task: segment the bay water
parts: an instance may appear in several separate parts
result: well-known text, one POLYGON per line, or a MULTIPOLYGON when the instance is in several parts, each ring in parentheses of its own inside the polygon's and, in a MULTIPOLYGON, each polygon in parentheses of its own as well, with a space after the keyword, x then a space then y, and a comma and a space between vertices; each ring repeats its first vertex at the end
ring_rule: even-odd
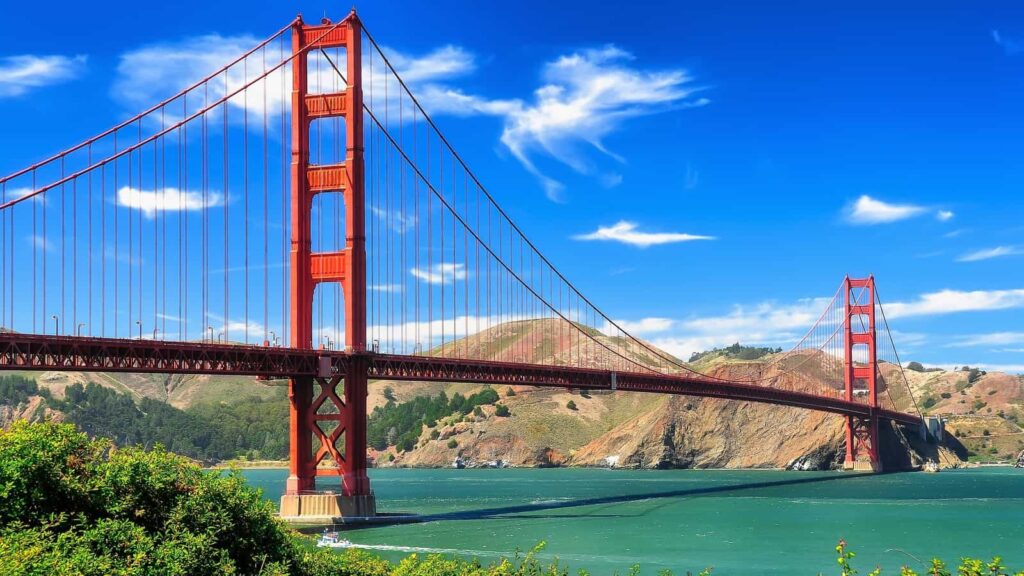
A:
MULTIPOLYGON (((1001 556, 1013 569, 1024 570, 1024 469, 982 468, 926 473, 863 475, 840 472, 795 472, 771 470, 678 470, 636 471, 589 469, 374 469, 369 472, 380 512, 423 515, 426 522, 345 529, 343 537, 392 561, 414 553, 443 553, 490 562, 546 542, 539 556, 598 574, 624 574, 637 563, 647 575, 667 567, 678 575, 712 566, 715 574, 838 574, 833 547, 843 538, 857 554, 854 564, 863 574, 880 565, 888 575, 904 564, 923 569, 921 562, 938 555, 951 563, 963 556, 1001 556)), ((245 477, 276 503, 284 490, 286 470, 244 470, 245 477)))

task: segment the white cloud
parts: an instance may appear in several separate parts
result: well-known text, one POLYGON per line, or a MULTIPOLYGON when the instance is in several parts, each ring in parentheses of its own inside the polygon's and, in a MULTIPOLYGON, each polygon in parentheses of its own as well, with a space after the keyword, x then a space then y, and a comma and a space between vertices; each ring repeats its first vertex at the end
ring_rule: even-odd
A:
POLYGON ((626 119, 658 112, 675 107, 703 106, 709 102, 706 98, 689 99, 699 88, 693 85, 693 77, 685 70, 644 71, 629 66, 633 55, 615 46, 609 45, 599 49, 586 50, 563 56, 545 65, 542 72, 543 85, 534 91, 534 102, 512 108, 506 114, 501 141, 526 168, 540 178, 549 197, 558 200, 562 185, 540 171, 533 161, 534 154, 539 153, 552 157, 580 173, 589 174, 595 170, 586 157, 585 149, 593 149, 619 162, 623 160, 604 147, 603 139, 617 130, 626 119))
MULTIPOLYGON (((224 36, 217 34, 209 34, 135 49, 121 54, 112 91, 116 100, 133 108, 148 107, 173 95, 226 65, 261 42, 251 35, 224 36)), ((239 95, 229 101, 233 107, 262 113, 265 93, 268 115, 290 108, 291 89, 289 66, 284 66, 247 90, 247 99, 239 95)), ((189 113, 194 112, 197 106, 211 103, 244 85, 262 72, 263 62, 259 51, 249 58, 248 69, 241 62, 227 71, 226 79, 223 75, 208 84, 208 91, 189 98, 189 113)), ((173 113, 181 111, 180 103, 173 113)), ((268 58, 268 68, 272 65, 268 58)))
MULTIPOLYGON (((863 194, 853 203, 847 207, 845 217, 852 224, 869 225, 890 223, 908 219, 921 215, 933 209, 922 205, 889 203, 863 194)), ((956 213, 945 209, 937 209, 934 213, 936 219, 943 223, 953 219, 956 213)))
POLYGON ((1000 257, 1024 254, 1024 248, 1013 246, 1000 246, 981 250, 962 255, 956 260, 960 262, 969 262, 985 260, 1000 257))
POLYGON ((795 344, 806 331, 811 328, 832 298, 806 298, 791 304, 781 304, 774 302, 764 302, 750 306, 736 305, 728 314, 692 318, 685 320, 672 321, 666 334, 650 339, 651 343, 685 360, 693 353, 724 346, 739 342, 748 345, 783 346, 795 344))
POLYGON ((465 264, 461 263, 437 263, 428 268, 413 268, 409 271, 413 276, 426 282, 432 284, 440 284, 465 279, 467 275, 465 264))
POLYGON ((18 96, 24 94, 33 89, 61 83, 77 78, 83 71, 88 57, 79 55, 73 57, 57 55, 17 55, 0 58, 0 97, 18 96))
POLYGON ((1002 47, 1007 55, 1012 55, 1024 52, 1024 44, 1016 39, 1006 38, 997 30, 992 30, 991 34, 996 44, 1002 47))
POLYGON ((404 215, 398 210, 387 211, 376 207, 370 207, 371 212, 382 222, 391 229, 399 233, 404 233, 412 229, 416 226, 418 219, 415 214, 404 215))
POLYGON ((916 216, 926 211, 925 207, 908 204, 894 204, 875 199, 863 194, 854 204, 849 207, 847 217, 850 222, 857 224, 874 224, 895 222, 916 216))
POLYGON ((592 241, 614 241, 644 248, 655 245, 701 240, 714 240, 713 236, 696 235, 672 232, 659 233, 638 231, 636 222, 621 221, 611 226, 601 226, 594 232, 573 236, 575 240, 592 241))
POLYGON ((1000 345, 1012 345, 1024 343, 1024 332, 996 332, 994 333, 969 335, 960 337, 954 342, 946 345, 946 347, 974 347, 1000 345))
POLYGON ((491 99, 469 94, 441 82, 474 71, 475 63, 471 55, 458 48, 449 46, 428 54, 418 66, 399 53, 391 59, 429 113, 463 116, 490 115, 504 118, 504 126, 500 141, 527 169, 539 179, 549 198, 560 201, 563 188, 562 183, 544 173, 534 162, 537 155, 548 156, 580 173, 587 174, 598 173, 604 186, 615 186, 622 178, 612 171, 597 170, 588 159, 588 152, 596 151, 620 163, 624 160, 604 147, 603 139, 620 128, 623 122, 630 118, 678 108, 700 106, 709 103, 705 98, 690 98, 698 89, 687 71, 679 69, 656 71, 641 70, 628 65, 634 59, 633 55, 615 46, 609 45, 599 49, 584 50, 560 57, 543 65, 541 77, 543 84, 535 90, 532 102, 516 99, 491 99), (419 72, 423 70, 442 71, 427 77, 419 72))
POLYGON ((31 245, 36 248, 49 252, 54 252, 54 246, 52 241, 41 235, 30 235, 28 239, 31 245))
POLYGON ((929 315, 936 315, 961 312, 999 310, 1004 309, 1024 307, 1024 289, 960 291, 961 290, 946 290, 923 294, 912 302, 894 302, 885 304, 886 315, 891 319, 896 318, 929 315))
MULTIPOLYGON (((119 189, 117 193, 117 204, 123 207, 141 210, 146 216, 151 218, 159 211, 192 211, 204 209, 204 200, 202 192, 188 191, 182 191, 172 187, 163 188, 156 191, 141 190, 136 188, 126 186, 119 189)), ((205 203, 206 208, 221 206, 224 198, 218 193, 208 193, 205 203)))
MULTIPOLYGON (((617 326, 631 335, 638 336, 664 332, 670 330, 677 322, 668 318, 650 317, 634 321, 626 320, 614 320, 617 326)), ((599 329, 606 334, 613 335, 617 332, 616 327, 607 322, 599 329)))

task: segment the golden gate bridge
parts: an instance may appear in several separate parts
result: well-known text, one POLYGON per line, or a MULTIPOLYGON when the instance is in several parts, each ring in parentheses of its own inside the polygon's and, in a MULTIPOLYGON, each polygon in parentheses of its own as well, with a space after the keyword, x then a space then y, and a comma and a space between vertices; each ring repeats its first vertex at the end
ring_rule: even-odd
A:
POLYGON ((881 470, 879 426, 921 426, 922 420, 901 365, 873 278, 844 279, 819 318, 797 345, 744 377, 703 373, 631 334, 588 299, 531 242, 469 168, 353 11, 342 21, 307 24, 299 17, 231 62, 169 98, 83 142, 0 180, 0 369, 244 375, 288 379, 290 466, 282 516, 372 516, 376 510, 366 468, 366 401, 368 380, 510 384, 687 395, 769 403, 830 412, 846 418, 846 468, 881 470), (340 476, 340 487, 317 493, 317 477, 340 476))

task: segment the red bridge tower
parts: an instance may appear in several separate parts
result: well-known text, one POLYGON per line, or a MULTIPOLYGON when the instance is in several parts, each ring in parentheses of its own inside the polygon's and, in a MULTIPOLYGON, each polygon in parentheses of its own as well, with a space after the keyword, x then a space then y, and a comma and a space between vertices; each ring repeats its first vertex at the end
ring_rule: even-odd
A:
POLYGON ((845 301, 844 376, 846 401, 853 401, 856 394, 866 391, 867 402, 871 409, 871 415, 866 417, 847 415, 846 420, 846 453, 844 469, 881 471, 881 463, 878 452, 879 419, 878 415, 877 384, 878 375, 875 312, 875 285, 873 275, 865 279, 852 279, 847 276, 844 282, 845 301), (863 384, 867 387, 856 387, 855 384, 863 384))
POLYGON ((340 283, 344 300, 346 369, 340 374, 322 373, 316 377, 294 377, 289 382, 290 418, 290 468, 281 508, 282 517, 374 516, 376 507, 366 471, 366 403, 369 361, 366 348, 366 270, 361 49, 361 25, 354 11, 338 24, 305 25, 299 18, 293 26, 293 53, 291 197, 291 347, 312 350, 313 296, 317 283, 340 283), (312 198, 319 193, 342 193, 346 224, 344 249, 337 252, 311 253, 311 220, 312 198), (346 90, 331 94, 308 94, 308 55, 311 51, 340 47, 346 49, 346 90), (310 123, 317 118, 343 117, 347 150, 343 164, 309 165, 310 123), (341 492, 315 493, 317 476, 341 476, 341 492), (320 466, 329 457, 330 467, 320 466), (314 387, 320 387, 314 398, 314 387))

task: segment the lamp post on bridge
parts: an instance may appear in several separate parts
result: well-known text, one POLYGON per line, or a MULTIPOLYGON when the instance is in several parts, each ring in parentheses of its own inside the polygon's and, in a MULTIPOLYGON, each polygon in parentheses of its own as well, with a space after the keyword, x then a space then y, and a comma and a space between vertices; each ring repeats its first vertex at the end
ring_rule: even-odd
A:
POLYGON ((207 331, 209 334, 209 339, 208 341, 212 343, 214 340, 214 329, 211 325, 207 327, 207 331))
POLYGON ((54 314, 50 316, 54 320, 55 326, 55 335, 58 336, 60 335, 59 322, 60 322, 59 317, 58 315, 54 314))
POLYGON ((86 323, 80 323, 77 325, 76 332, 77 337, 81 337, 82 333, 81 335, 82 328, 86 326, 86 323))
POLYGON ((139 333, 139 340, 143 340, 142 329, 142 325, 141 320, 136 320, 135 323, 138 327, 139 333))

